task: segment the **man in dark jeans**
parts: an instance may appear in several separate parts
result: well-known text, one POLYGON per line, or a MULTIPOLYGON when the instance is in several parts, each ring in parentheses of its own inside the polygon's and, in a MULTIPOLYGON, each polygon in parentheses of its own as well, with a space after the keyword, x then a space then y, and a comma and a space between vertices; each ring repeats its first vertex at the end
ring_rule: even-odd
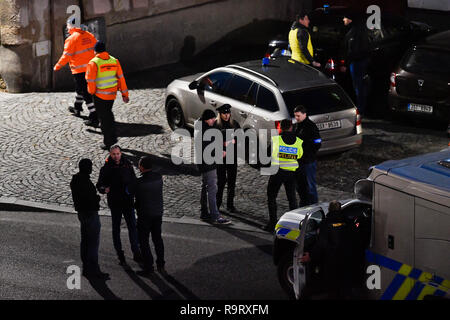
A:
POLYGON ((147 156, 142 158, 139 162, 139 166, 142 176, 138 179, 136 187, 135 202, 135 206, 138 218, 137 225, 140 246, 143 260, 144 270, 137 274, 145 276, 154 273, 154 260, 150 248, 149 239, 150 233, 155 249, 157 258, 156 263, 158 272, 165 274, 164 247, 163 240, 161 236, 161 232, 163 211, 163 180, 161 174, 152 171, 152 163, 151 158, 147 156))
POLYGON ((316 185, 316 168, 317 166, 316 155, 321 146, 321 137, 318 129, 315 123, 310 120, 307 113, 307 110, 304 106, 300 105, 294 109, 294 114, 296 121, 295 128, 294 130, 297 137, 303 140, 303 155, 299 160, 299 168, 297 171, 297 189, 300 199, 300 207, 310 205, 318 202, 318 197, 316 185))
MULTIPOLYGON (((348 12, 343 19, 344 26, 352 26, 344 38, 342 51, 344 51, 342 55, 346 58, 346 62, 349 67, 353 85, 355 92, 358 111, 362 115, 366 114, 366 108, 368 92, 368 83, 366 79, 369 60, 369 40, 367 30, 366 22, 361 15, 355 14, 348 12)), ((342 66, 342 71, 346 71, 346 68, 342 66)))
POLYGON ((83 275, 87 277, 103 279, 104 280, 109 279, 109 274, 101 272, 98 263, 98 255, 100 235, 100 230, 101 226, 98 214, 100 198, 93 184, 90 179, 90 175, 92 172, 92 162, 88 159, 82 159, 79 163, 79 172, 74 175, 70 184, 75 209, 78 213, 78 218, 81 224, 81 237, 80 252, 83 265, 83 275))
POLYGON ((111 147, 109 157, 105 160, 105 165, 101 168, 99 178, 96 186, 100 193, 107 194, 107 199, 108 205, 111 211, 113 243, 121 265, 126 265, 126 261, 120 238, 120 230, 122 215, 125 219, 128 229, 130 242, 134 260, 140 262, 141 258, 138 241, 135 213, 133 206, 134 192, 136 181, 135 173, 131 162, 122 156, 121 148, 117 145, 111 147))

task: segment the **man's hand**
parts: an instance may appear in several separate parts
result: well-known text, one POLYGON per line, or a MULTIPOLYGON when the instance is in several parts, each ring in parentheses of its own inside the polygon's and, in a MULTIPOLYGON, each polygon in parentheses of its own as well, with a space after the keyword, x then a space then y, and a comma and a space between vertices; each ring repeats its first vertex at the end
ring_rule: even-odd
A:
POLYGON ((125 103, 129 103, 129 97, 125 96, 122 96, 124 104, 125 103))
POLYGON ((341 66, 340 68, 340 72, 345 73, 347 68, 345 66, 341 66))
POLYGON ((314 67, 321 67, 321 64, 315 61, 313 61, 312 64, 314 67))
POLYGON ((226 151, 223 151, 223 157, 226 157, 226 151))
POLYGON ((309 253, 310 252, 305 252, 303 256, 300 260, 300 262, 305 263, 310 262, 311 260, 309 253))
POLYGON ((60 70, 60 67, 57 65, 55 65, 53 71, 54 69, 54 73, 55 72, 60 70))
POLYGON ((110 191, 110 187, 106 187, 105 189, 105 193, 108 194, 110 191))

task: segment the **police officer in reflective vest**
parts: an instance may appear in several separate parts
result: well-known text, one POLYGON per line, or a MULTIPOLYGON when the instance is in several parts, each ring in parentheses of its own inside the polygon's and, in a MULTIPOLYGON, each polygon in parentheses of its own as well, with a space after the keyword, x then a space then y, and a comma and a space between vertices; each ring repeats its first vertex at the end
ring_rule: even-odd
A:
POLYGON ((82 110, 83 100, 86 102, 86 105, 89 112, 89 119, 84 123, 87 125, 94 126, 94 127, 98 126, 98 120, 92 97, 87 90, 87 84, 85 79, 85 75, 88 62, 95 56, 94 51, 94 46, 97 41, 94 35, 75 26, 74 18, 70 18, 67 22, 66 28, 71 35, 65 40, 64 51, 61 57, 54 67, 55 72, 60 70, 68 62, 76 84, 76 99, 74 105, 69 107, 69 111, 79 117, 82 110))
POLYGON ((294 210, 297 206, 295 193, 296 187, 296 175, 295 173, 299 166, 298 161, 303 155, 302 143, 304 142, 293 133, 293 126, 291 120, 286 119, 281 121, 281 135, 272 137, 272 167, 277 166, 278 170, 276 174, 270 176, 267 189, 269 216, 269 222, 264 228, 265 231, 273 232, 277 221, 277 208, 276 199, 281 185, 284 185, 289 204, 290 210, 294 210))
POLYGON ((314 60, 314 53, 310 34, 308 30, 309 25, 310 21, 306 11, 302 11, 296 16, 296 20, 293 24, 289 33, 289 43, 291 50, 292 54, 291 58, 299 62, 310 65, 311 64, 315 67, 319 67, 322 65, 314 60))
POLYGON ((89 63, 87 68, 86 77, 88 85, 88 90, 90 94, 94 95, 94 103, 100 120, 102 132, 104 136, 104 143, 100 148, 107 150, 118 141, 116 133, 114 116, 112 110, 117 91, 121 91, 122 97, 125 103, 129 103, 129 96, 127 87, 121 66, 119 60, 109 55, 106 51, 105 44, 99 41, 95 46, 95 51, 96 55, 89 63))

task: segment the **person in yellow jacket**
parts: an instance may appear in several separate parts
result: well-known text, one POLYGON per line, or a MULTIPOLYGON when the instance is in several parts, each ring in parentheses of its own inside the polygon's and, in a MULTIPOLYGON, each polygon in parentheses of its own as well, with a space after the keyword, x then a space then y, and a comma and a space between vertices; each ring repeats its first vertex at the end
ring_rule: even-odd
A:
POLYGON ((302 63, 316 67, 320 67, 322 65, 314 60, 314 52, 313 48, 310 34, 308 30, 309 25, 310 21, 306 11, 303 11, 296 16, 296 20, 293 24, 289 33, 289 43, 291 50, 292 54, 291 59, 295 60, 302 63))
POLYGON ((129 94, 121 65, 119 60, 108 54, 104 43, 99 41, 95 46, 95 52, 96 56, 88 63, 86 74, 86 80, 88 84, 88 92, 93 95, 95 107, 99 116, 102 132, 104 136, 104 143, 102 149, 107 150, 118 141, 116 132, 114 115, 112 111, 113 105, 118 91, 122 93, 122 98, 125 103, 129 103, 129 94))
POLYGON ((64 66, 65 66, 68 62, 76 84, 76 99, 74 105, 69 107, 69 111, 79 117, 82 111, 83 100, 85 101, 89 112, 89 119, 84 123, 87 125, 94 126, 94 127, 98 126, 98 119, 92 97, 87 90, 87 84, 85 78, 85 74, 88 62, 95 56, 94 51, 94 47, 97 40, 93 34, 76 27, 74 19, 69 19, 66 26, 70 36, 65 40, 64 51, 61 57, 54 67, 54 72, 58 71, 64 66))
POLYGON ((277 208, 276 199, 281 186, 284 185, 289 204, 289 209, 292 210, 296 209, 297 205, 296 196, 296 171, 299 167, 298 160, 302 157, 303 153, 302 145, 303 141, 294 134, 292 120, 286 119, 281 121, 281 129, 282 131, 280 135, 272 137, 272 144, 271 148, 272 158, 271 166, 277 166, 278 170, 276 174, 270 176, 267 189, 269 217, 269 222, 264 228, 265 231, 273 232, 277 221, 277 208))

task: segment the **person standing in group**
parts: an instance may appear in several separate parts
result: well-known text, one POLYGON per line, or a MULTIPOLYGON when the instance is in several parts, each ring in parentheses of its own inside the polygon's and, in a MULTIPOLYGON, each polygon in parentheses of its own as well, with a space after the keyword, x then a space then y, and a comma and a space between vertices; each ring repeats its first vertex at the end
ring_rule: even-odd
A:
POLYGON ((271 165, 279 168, 276 174, 270 176, 267 189, 269 216, 269 222, 264 228, 265 231, 273 232, 277 221, 277 206, 276 199, 281 185, 284 185, 289 204, 289 209, 293 210, 297 208, 295 192, 296 175, 295 171, 299 168, 298 160, 303 156, 302 140, 293 134, 293 128, 292 121, 288 119, 281 120, 281 129, 282 131, 280 135, 272 137, 272 143, 271 150, 272 160, 271 165))
POLYGON ((318 202, 318 197, 316 185, 316 170, 317 166, 316 155, 321 146, 321 138, 319 130, 314 122, 310 120, 307 113, 307 110, 304 106, 300 105, 294 109, 294 114, 296 122, 294 130, 296 136, 302 140, 303 155, 299 161, 299 168, 297 171, 297 189, 300 199, 300 207, 310 205, 318 202))
POLYGON ((79 163, 79 172, 73 176, 70 185, 74 207, 78 214, 78 218, 81 225, 81 234, 80 253, 83 266, 83 275, 89 278, 109 279, 109 274, 101 272, 98 262, 98 254, 100 238, 100 230, 101 226, 98 213, 99 209, 99 204, 100 198, 94 185, 90 179, 90 175, 92 172, 92 163, 90 159, 82 159, 79 163))
MULTIPOLYGON (((215 125, 216 119, 216 114, 211 109, 205 109, 201 117, 194 125, 195 130, 194 135, 194 142, 196 161, 198 169, 200 172, 202 177, 201 196, 201 214, 200 218, 203 220, 210 221, 215 224, 229 224, 230 221, 220 216, 217 205, 217 166, 214 160, 210 164, 209 161, 205 161, 205 157, 204 150, 210 146, 214 146, 215 141, 213 133, 211 141, 207 141, 204 137, 208 130, 216 130, 220 135, 220 132, 215 125)), ((215 155, 214 150, 211 155, 214 159, 215 155)), ((226 151, 223 151, 223 155, 225 155, 226 151)))
POLYGON ((234 205, 235 189, 236 185, 237 171, 237 151, 235 138, 234 138, 227 142, 227 131, 233 131, 240 128, 239 124, 232 119, 231 114, 231 107, 229 104, 225 104, 217 109, 219 113, 216 124, 217 127, 222 133, 224 145, 224 150, 226 153, 223 158, 223 164, 218 164, 217 167, 218 188, 217 195, 217 206, 219 210, 222 203, 225 185, 227 184, 227 210, 232 213, 238 212, 234 205), (227 153, 233 153, 233 154, 232 163, 227 163, 227 153))
POLYGON ((130 242, 134 260, 137 262, 142 262, 138 241, 135 212, 134 211, 134 194, 136 183, 136 176, 131 162, 122 155, 121 148, 117 145, 110 147, 110 153, 103 166, 100 171, 99 177, 96 186, 100 193, 107 194, 107 202, 111 211, 113 244, 119 259, 120 265, 125 265, 126 261, 120 238, 120 228, 123 215, 127 225, 130 242))
POLYGON ((288 35, 289 43, 292 52, 291 59, 308 65, 312 65, 315 67, 319 67, 322 65, 314 60, 314 52, 313 48, 310 34, 308 30, 309 25, 310 21, 308 15, 306 11, 301 11, 296 17, 296 22, 295 20, 288 35))
POLYGON ((149 236, 151 235, 157 257, 156 262, 158 272, 165 274, 164 245, 162 235, 163 199, 163 180, 161 174, 152 171, 152 162, 151 157, 147 156, 140 159, 139 164, 139 168, 142 175, 137 181, 135 200, 135 206, 138 218, 137 223, 137 227, 139 240, 143 262, 144 270, 138 274, 146 276, 154 273, 154 261, 149 242, 149 236))
POLYGON ((94 96, 94 103, 100 120, 102 132, 104 136, 104 143, 100 148, 107 150, 118 141, 117 138, 114 115, 112 111, 113 105, 116 98, 117 91, 121 92, 124 103, 129 103, 129 95, 126 83, 119 60, 108 54, 104 43, 99 41, 95 46, 95 52, 96 56, 90 61, 87 68, 86 77, 89 93, 94 96))
MULTIPOLYGON (((363 15, 359 15, 351 13, 347 13, 343 19, 344 26, 350 26, 350 29, 344 38, 342 50, 344 53, 342 54, 345 58, 346 63, 349 67, 350 72, 352 79, 353 86, 356 96, 356 102, 359 113, 363 116, 366 114, 366 107, 369 88, 368 89, 367 74, 368 68, 370 47, 366 24, 363 15)), ((346 72, 346 66, 341 67, 341 71, 346 72)))
POLYGON ((95 56, 94 51, 94 47, 97 41, 94 35, 75 26, 75 19, 68 19, 66 26, 70 36, 65 40, 64 51, 61 57, 54 67, 55 72, 59 70, 69 62, 70 67, 76 86, 76 98, 74 106, 69 106, 69 111, 79 117, 82 111, 83 99, 86 103, 86 105, 89 112, 89 119, 84 123, 87 125, 97 127, 99 123, 92 96, 88 93, 85 75, 88 63, 95 56))

